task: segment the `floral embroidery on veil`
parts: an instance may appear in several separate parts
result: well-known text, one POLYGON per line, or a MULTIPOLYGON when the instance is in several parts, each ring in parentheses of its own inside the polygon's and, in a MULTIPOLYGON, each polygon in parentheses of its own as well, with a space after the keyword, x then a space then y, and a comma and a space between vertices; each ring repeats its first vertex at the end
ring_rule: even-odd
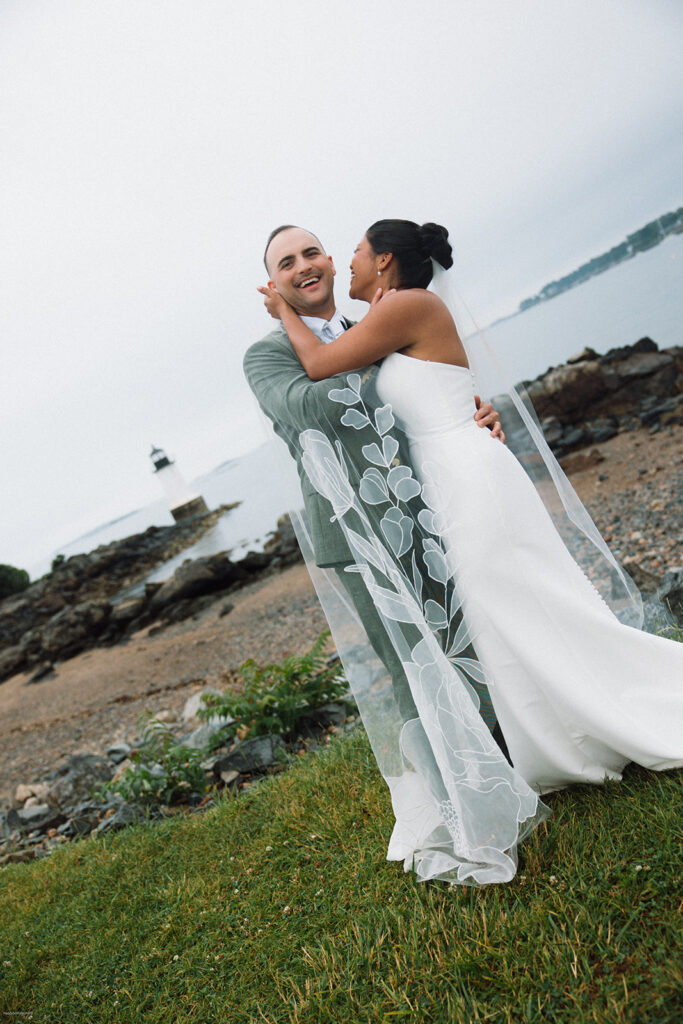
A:
MULTIPOLYGON (((501 753, 479 711, 480 701, 486 705, 491 683, 475 653, 459 597, 457 567, 441 536, 442 510, 429 476, 422 485, 398 457, 401 447, 394 433, 398 428, 389 403, 373 409, 361 393, 361 377, 356 373, 347 375, 347 387, 330 389, 329 400, 347 406, 341 424, 369 434, 358 458, 337 438, 333 441, 319 429, 307 429, 299 434, 303 468, 314 489, 332 505, 331 521, 340 524, 353 559, 344 571, 359 574, 396 650, 417 710, 417 717, 405 720, 399 734, 401 776, 387 777, 398 824, 390 845, 421 878, 438 877, 467 884, 509 880, 515 873, 517 841, 547 815, 547 809, 501 753), (409 504, 416 499, 422 504, 417 513, 409 504)), ((371 735, 376 716, 367 716, 366 726, 373 746, 383 738, 371 735)))

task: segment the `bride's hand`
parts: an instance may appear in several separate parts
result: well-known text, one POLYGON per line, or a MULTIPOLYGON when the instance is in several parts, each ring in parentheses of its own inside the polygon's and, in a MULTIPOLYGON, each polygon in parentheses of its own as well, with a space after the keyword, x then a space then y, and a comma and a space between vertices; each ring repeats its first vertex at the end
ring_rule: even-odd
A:
POLYGON ((390 289, 385 293, 382 287, 378 287, 378 288, 370 304, 370 309, 374 308, 381 300, 390 296, 396 293, 396 289, 394 288, 390 289))
POLYGON ((281 320, 283 312, 288 306, 286 300, 279 294, 275 288, 259 286, 256 290, 264 296, 264 305, 268 313, 275 319, 281 320))

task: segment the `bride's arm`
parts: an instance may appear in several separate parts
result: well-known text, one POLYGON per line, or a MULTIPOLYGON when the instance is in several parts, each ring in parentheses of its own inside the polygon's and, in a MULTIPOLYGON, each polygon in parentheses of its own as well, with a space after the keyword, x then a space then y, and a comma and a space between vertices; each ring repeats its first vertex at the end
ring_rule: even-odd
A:
POLYGON ((288 303, 273 289, 259 288, 269 313, 282 321, 294 349, 310 379, 317 381, 345 372, 362 368, 415 341, 416 307, 420 305, 419 298, 412 294, 398 292, 391 295, 390 301, 378 302, 382 294, 377 295, 368 313, 361 322, 350 328, 336 340, 325 344, 308 328, 288 303))

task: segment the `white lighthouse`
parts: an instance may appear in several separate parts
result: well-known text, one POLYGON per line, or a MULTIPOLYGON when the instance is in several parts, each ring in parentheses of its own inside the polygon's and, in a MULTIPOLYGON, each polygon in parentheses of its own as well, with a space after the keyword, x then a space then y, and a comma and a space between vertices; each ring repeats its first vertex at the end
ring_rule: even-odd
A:
POLYGON ((198 494, 192 494, 188 486, 174 462, 169 458, 163 450, 152 445, 150 456, 154 465, 154 471, 158 478, 168 499, 170 512, 176 522, 200 514, 208 512, 208 508, 202 496, 198 494))

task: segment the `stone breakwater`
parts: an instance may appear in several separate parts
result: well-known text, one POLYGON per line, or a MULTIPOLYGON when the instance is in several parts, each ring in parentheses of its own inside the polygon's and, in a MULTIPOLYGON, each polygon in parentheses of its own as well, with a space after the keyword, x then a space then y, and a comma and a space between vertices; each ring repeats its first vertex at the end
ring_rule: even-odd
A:
MULTIPOLYGON (((144 532, 100 547, 91 553, 72 556, 24 591, 0 602, 0 682, 21 671, 36 669, 30 681, 45 679, 56 664, 94 646, 107 646, 121 642, 140 629, 155 623, 157 630, 201 611, 203 607, 263 574, 301 558, 290 522, 285 516, 263 552, 251 552, 236 562, 225 552, 184 562, 166 582, 147 583, 140 595, 117 601, 116 595, 143 579, 150 571, 196 541, 232 505, 224 507, 182 524, 163 528, 151 527, 144 532)), ((232 607, 226 602, 224 614, 232 607)))

